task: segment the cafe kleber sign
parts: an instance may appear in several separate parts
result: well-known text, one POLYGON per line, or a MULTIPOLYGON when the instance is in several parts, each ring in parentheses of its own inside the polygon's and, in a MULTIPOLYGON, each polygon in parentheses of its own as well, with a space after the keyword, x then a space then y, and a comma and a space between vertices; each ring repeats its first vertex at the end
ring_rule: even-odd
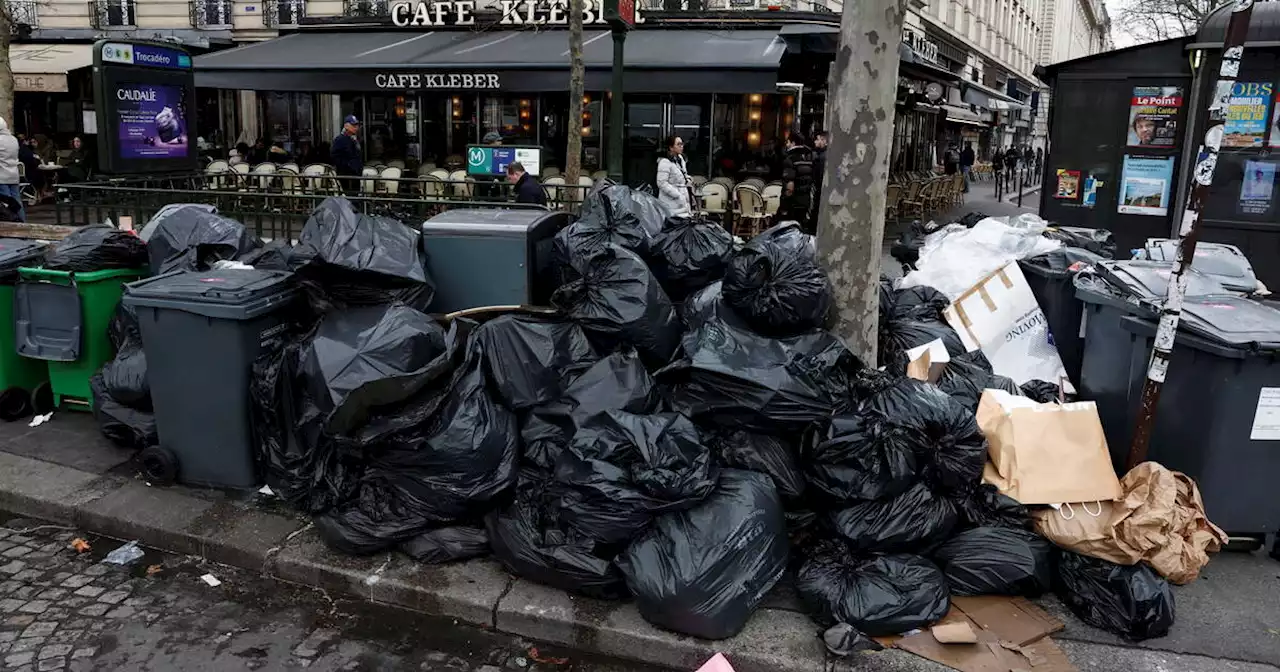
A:
POLYGON ((375 85, 380 89, 404 89, 408 90, 429 89, 472 90, 495 90, 500 88, 500 76, 494 73, 377 73, 375 77, 375 85))
MULTIPOLYGON (((434 2, 399 2, 391 5, 391 21, 397 27, 475 26, 476 0, 438 0, 434 2)), ((568 25, 568 2, 564 0, 500 0, 491 7, 501 15, 498 25, 568 25)), ((584 0, 583 21, 585 25, 606 24, 606 18, 602 3, 598 0, 584 0)), ((635 11, 635 23, 643 21, 638 7, 635 11)))

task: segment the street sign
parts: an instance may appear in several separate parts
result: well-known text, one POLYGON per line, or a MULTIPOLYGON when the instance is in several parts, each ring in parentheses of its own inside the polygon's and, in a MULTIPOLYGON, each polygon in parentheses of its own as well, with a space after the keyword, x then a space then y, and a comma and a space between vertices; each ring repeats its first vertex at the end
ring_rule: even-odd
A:
POLYGON ((98 143, 97 168, 107 174, 169 173, 197 169, 198 159, 195 145, 194 110, 195 90, 191 56, 179 46, 139 41, 112 40, 94 44, 94 90, 98 143))
POLYGON ((615 29, 627 30, 634 27, 636 21, 635 0, 604 0, 605 20, 615 29))
POLYGON ((526 172, 535 176, 539 175, 541 165, 541 147, 470 145, 467 151, 467 175, 493 177, 504 176, 508 165, 513 162, 520 162, 524 167, 526 172))

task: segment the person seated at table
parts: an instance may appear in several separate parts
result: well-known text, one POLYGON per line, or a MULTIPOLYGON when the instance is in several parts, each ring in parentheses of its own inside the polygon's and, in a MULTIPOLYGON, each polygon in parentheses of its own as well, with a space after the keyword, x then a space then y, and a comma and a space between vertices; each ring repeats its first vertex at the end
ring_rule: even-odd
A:
POLYGON ((250 149, 246 158, 247 162, 253 165, 262 163, 268 160, 268 152, 266 143, 264 138, 259 138, 250 149))
POLYGON ((19 148, 19 161, 25 166, 26 179, 31 185, 36 194, 42 196, 44 195, 45 176, 39 168, 40 160, 35 151, 35 140, 31 138, 21 138, 19 148))
POLYGON ((268 154, 268 160, 274 163, 279 164, 288 162, 290 158, 288 151, 284 148, 283 143, 278 141, 271 144, 268 154))
POLYGON ((77 136, 72 139, 70 153, 66 160, 65 169, 60 179, 64 182, 82 182, 88 180, 93 170, 93 164, 92 157, 88 149, 84 144, 81 137, 77 136))

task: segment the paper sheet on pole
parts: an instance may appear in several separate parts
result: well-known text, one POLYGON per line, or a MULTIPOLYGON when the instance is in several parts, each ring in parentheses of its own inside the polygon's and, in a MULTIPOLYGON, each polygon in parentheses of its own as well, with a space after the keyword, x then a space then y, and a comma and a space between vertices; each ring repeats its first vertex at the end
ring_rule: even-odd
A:
POLYGON ((968 351, 981 350, 991 363, 996 374, 1007 376, 1019 384, 1034 380, 1042 380, 1061 385, 1068 394, 1075 391, 1068 378, 1060 357, 1050 337, 1047 319, 1037 302, 1017 262, 1010 262, 981 280, 967 291, 959 295, 944 312, 945 319, 957 331, 968 351))
POLYGON ((1266 441, 1275 440, 1280 440, 1280 388, 1274 387, 1263 387, 1260 392, 1251 431, 1250 440, 1266 441))

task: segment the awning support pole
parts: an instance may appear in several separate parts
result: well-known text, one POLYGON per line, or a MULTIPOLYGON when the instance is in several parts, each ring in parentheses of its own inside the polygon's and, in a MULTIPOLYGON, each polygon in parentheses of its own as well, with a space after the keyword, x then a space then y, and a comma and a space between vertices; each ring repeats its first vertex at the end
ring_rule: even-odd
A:
POLYGON ((608 159, 608 170, 610 178, 616 182, 621 183, 623 179, 624 107, 623 89, 624 85, 624 50, 627 30, 614 26, 611 30, 613 42, 613 52, 610 112, 610 122, 611 130, 609 138, 608 159))
POLYGON ((1161 313, 1126 466, 1127 470, 1146 460, 1160 394, 1170 361, 1189 277, 1187 273, 1193 261, 1204 210, 1215 174, 1232 90, 1242 61, 1254 0, 1236 0, 1224 37, 1222 57, 1217 82, 1210 100, 1207 124, 1192 174, 1190 194, 1184 210, 1176 220, 1180 239, 1175 258, 1175 265, 1161 313))

